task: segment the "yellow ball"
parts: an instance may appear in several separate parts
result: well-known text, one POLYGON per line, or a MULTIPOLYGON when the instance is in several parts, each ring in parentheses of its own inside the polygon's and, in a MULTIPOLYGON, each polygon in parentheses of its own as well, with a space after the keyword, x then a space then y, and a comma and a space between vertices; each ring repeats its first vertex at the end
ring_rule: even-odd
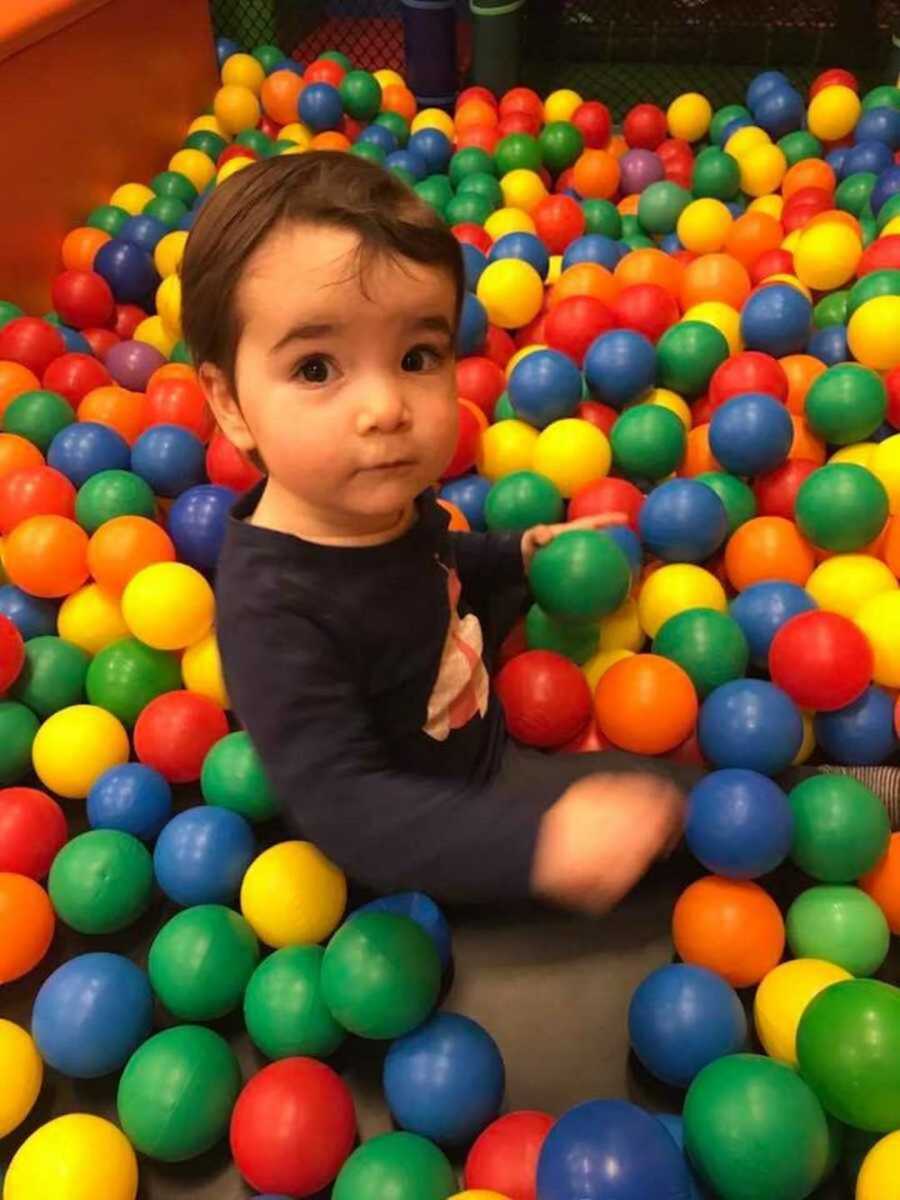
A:
MULTIPOLYGON (((841 287, 853 277, 862 254, 862 244, 855 231, 842 222, 824 222, 802 230, 794 250, 794 270, 798 278, 808 287, 820 291, 831 290, 841 287)), ((877 317, 874 322, 859 322, 858 318, 869 306, 882 300, 897 299, 898 308, 893 336, 900 336, 900 298, 883 297, 861 306, 850 320, 848 333, 855 356, 861 361, 865 361, 856 351, 852 342, 855 321, 858 331, 864 323, 867 329, 877 329, 880 323, 877 317)), ((895 361, 900 362, 900 353, 895 361)))
POLYGON ((534 171, 522 168, 508 172, 500 181, 505 206, 519 209, 531 215, 547 196, 547 190, 540 176, 534 171))
POLYGON ((878 477, 888 492, 891 514, 900 514, 900 434, 895 434, 876 445, 868 465, 870 470, 878 477))
POLYGON ((582 96, 577 92, 571 89, 559 89, 550 94, 544 102, 544 119, 545 123, 570 121, 575 112, 584 101, 582 96))
POLYGON ((712 106, 705 96, 696 92, 688 92, 679 96, 670 104, 666 114, 670 134, 674 138, 680 138, 690 142, 697 141, 705 135, 710 125, 712 114, 712 106))
POLYGON ((547 343, 533 343, 517 350, 510 358, 505 369, 506 378, 509 379, 518 363, 533 353, 539 350, 548 349, 547 343))
POLYGON ((182 295, 181 280, 179 274, 171 274, 162 280, 156 292, 155 300, 158 314, 161 320, 166 333, 177 340, 182 334, 182 295))
POLYGON ((812 1000, 828 986, 853 978, 846 970, 829 962, 802 958, 781 964, 768 973, 759 985, 754 1002, 754 1017, 757 1033, 768 1056, 792 1067, 797 1068, 796 1037, 801 1017, 812 1000))
POLYGON ((519 328, 530 323, 540 313, 544 296, 544 286, 539 274, 530 264, 518 259, 501 259, 488 265, 479 278, 476 290, 477 297, 484 306, 490 322, 503 328, 510 329, 519 328))
POLYGON ((774 273, 763 280, 763 284, 784 283, 793 287, 804 296, 811 301, 812 297, 810 290, 796 276, 786 273, 774 273))
POLYGON ((587 421, 576 418, 567 418, 552 423, 540 433, 535 448, 533 469, 551 479, 565 498, 569 498, 582 487, 608 474, 612 458, 609 442, 601 430, 587 421))
POLYGON ((373 73, 375 78, 383 90, 387 87, 393 85, 402 86, 406 86, 404 77, 396 71, 391 69, 380 69, 373 73))
POLYGON ((310 129, 304 124, 300 122, 293 122, 283 127, 278 133, 277 140, 288 140, 305 147, 309 146, 314 135, 310 129))
POLYGON ((449 1198, 449 1200, 509 1200, 509 1198, 495 1191, 487 1189, 470 1189, 460 1192, 449 1198))
POLYGON ((854 357, 865 366, 882 371, 889 371, 900 364, 900 296, 886 295, 868 300, 857 309, 850 318, 847 331, 849 347, 854 357))
POLYGON ((122 613, 119 597, 92 582, 68 596, 59 610, 57 622, 59 636, 66 641, 78 646, 92 656, 98 653, 113 642, 129 636, 129 632, 122 613))
POLYGON ((898 583, 892 572, 883 561, 869 555, 859 554, 842 554, 828 559, 816 567, 804 586, 805 590, 812 596, 820 609, 837 613, 852 620, 870 597, 897 590, 898 583))
POLYGON ((676 228, 677 236, 685 248, 697 254, 711 253, 721 250, 733 220, 732 215, 725 204, 720 200, 712 198, 703 198, 692 201, 684 208, 678 219, 676 228))
POLYGON ((195 187, 198 191, 202 191, 212 180, 215 174, 215 165, 207 155, 196 149, 186 148, 178 151, 170 158, 168 169, 184 175, 195 187))
POLYGON ((189 126, 187 131, 188 135, 195 132, 212 132, 229 141, 230 135, 220 124, 214 115, 210 114, 205 114, 194 119, 189 126))
POLYGON ((641 625, 647 635, 654 638, 662 626, 669 618, 689 609, 698 608, 710 608, 722 613, 727 612, 727 599, 723 586, 711 572, 693 564, 673 563, 662 567, 652 573, 644 582, 638 597, 638 611, 641 625))
POLYGON ((856 1183, 856 1200, 900 1200, 900 1131, 895 1131, 880 1139, 870 1150, 863 1161, 856 1183))
MULTIPOLYGON (((690 429, 692 425, 692 416, 690 408, 683 398, 675 392, 669 389, 661 387, 657 387, 650 390, 644 398, 643 402, 666 408, 680 418, 686 429, 690 429)), ((684 319, 688 319, 686 313, 684 319)))
MULTIPOLYGON (((152 346, 160 352, 164 357, 169 358, 178 338, 170 332, 159 315, 154 315, 146 318, 139 323, 132 336, 136 340, 152 346)), ((171 276, 170 279, 177 280, 177 276, 171 276)))
POLYGON ((216 92, 213 103, 214 113, 218 122, 229 134, 234 135, 255 127, 260 117, 260 104, 254 92, 245 86, 230 84, 221 88, 216 92))
POLYGON ((5 1200, 136 1200, 138 1185, 138 1167, 134 1151, 124 1134, 111 1122, 91 1114, 73 1113, 55 1119, 37 1129, 20 1147, 12 1159, 6 1176, 3 1194, 5 1200))
POLYGON ((495 241, 509 233, 517 232, 535 234, 537 229, 535 223, 529 214, 519 209, 504 207, 492 213, 484 223, 485 230, 490 238, 495 241))
POLYGON ((622 648, 600 651, 584 663, 581 669, 587 680, 592 693, 595 691, 600 679, 613 665, 622 660, 634 656, 634 651, 622 648))
POLYGON ((740 322, 740 312, 722 301, 704 301, 692 306, 684 313, 683 320, 699 321, 711 325, 722 333, 728 343, 730 355, 735 355, 743 350, 740 322))
POLYGON ((230 709, 231 705, 225 682, 216 634, 214 629, 199 641, 185 650, 181 662, 182 677, 186 689, 210 699, 225 709, 230 709))
POLYGON ((246 87, 258 95, 265 79, 265 70, 259 61, 250 54, 242 53, 236 53, 229 56, 225 61, 221 70, 221 80, 223 85, 233 85, 246 87))
POLYGON ((807 118, 808 129, 815 136, 825 141, 834 141, 845 137, 855 127, 861 111, 861 102, 858 95, 851 89, 842 85, 832 85, 822 89, 811 101, 808 109, 807 118))
POLYGON ((20 1125, 32 1108, 41 1089, 43 1077, 43 1063, 33 1040, 27 1031, 11 1021, 0 1018, 0 1079, 4 1080, 0 1091, 0 1138, 4 1137, 20 1125))
POLYGON ((815 731, 812 713, 801 711, 801 718, 803 729, 803 737, 800 748, 792 761, 792 766, 799 766, 805 764, 811 757, 816 747, 815 731))
POLYGON ((147 204, 155 198, 155 193, 146 185, 132 182, 121 185, 112 194, 109 199, 109 204, 122 208, 132 215, 140 215, 147 204))
POLYGON ((624 649, 636 653, 642 649, 645 639, 645 635, 640 623, 636 599, 628 596, 620 607, 607 617, 603 618, 599 624, 599 650, 604 652, 624 649))
POLYGON ((250 166, 254 160, 245 156, 240 156, 229 160, 220 167, 217 174, 216 182, 216 186, 219 186, 234 175, 250 166))
POLYGON ((122 597, 122 612, 131 634, 155 649, 173 650, 184 649, 206 636, 213 624, 215 605, 212 589, 202 574, 188 565, 174 562, 160 562, 143 568, 127 584, 122 597))
POLYGON ((782 241, 780 248, 785 250, 793 255, 797 249, 804 232, 802 228, 792 230, 782 241))
POLYGON ((747 205, 747 211, 762 212, 773 217, 779 221, 782 217, 784 205, 784 198, 779 194, 759 196, 755 198, 747 205))
POLYGON ((829 459, 829 464, 840 463, 847 463, 862 466, 870 470, 873 456, 877 448, 877 443, 863 442, 839 448, 829 459))
POLYGON ((318 943, 329 937, 341 920, 346 906, 347 888, 345 876, 317 847, 306 841, 286 841, 267 849, 252 862, 244 877, 240 894, 241 911, 261 941, 273 948, 318 943))
POLYGON ((563 255, 551 255, 549 258, 549 266, 545 282, 550 286, 557 283, 563 271, 563 255))
POLYGON ((436 129, 443 133, 453 142, 455 135, 455 125, 452 117, 441 109, 432 107, 421 110, 414 118, 410 126, 410 132, 415 133, 423 129, 436 129))
POLYGON ((514 472, 531 469, 539 434, 533 427, 519 420, 502 420, 488 427, 481 436, 478 454, 478 471, 493 483, 514 472))
POLYGON ((787 159, 780 147, 773 144, 761 144, 751 148, 739 158, 741 189, 748 195, 759 196, 773 192, 780 186, 788 167, 787 159))
POLYGON ((853 619, 868 639, 874 653, 874 682, 889 688, 900 688, 900 590, 895 589, 870 597, 860 608, 853 619))
POLYGON ((744 126, 734 132, 724 145, 724 151, 739 160, 751 150, 759 146, 771 144, 771 139, 766 131, 758 126, 744 126))
POLYGON ((885 237, 900 234, 900 216, 894 216, 887 222, 880 232, 879 237, 885 237))
POLYGON ((32 747, 33 768, 43 784, 50 790, 68 799, 85 799, 95 780, 107 770, 129 760, 129 737, 120 721, 108 711, 95 705, 81 704, 59 710, 47 719, 39 729, 32 747))
POLYGON ((157 244, 154 251, 154 263, 159 274, 164 279, 178 271, 182 260, 188 235, 187 231, 175 230, 165 235, 157 244))

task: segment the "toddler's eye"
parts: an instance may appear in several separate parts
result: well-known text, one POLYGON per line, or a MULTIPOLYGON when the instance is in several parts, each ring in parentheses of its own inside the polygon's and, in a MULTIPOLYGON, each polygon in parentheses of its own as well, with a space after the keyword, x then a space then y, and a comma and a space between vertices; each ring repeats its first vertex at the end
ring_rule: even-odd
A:
POLYGON ((331 365, 327 359, 321 356, 312 356, 302 361, 298 366, 295 372, 295 377, 305 383, 321 385, 329 381, 331 373, 331 365))
POLYGON ((404 372, 417 373, 437 368, 441 363, 442 357, 439 351, 431 347, 422 346, 413 348, 404 355, 401 366, 404 372))

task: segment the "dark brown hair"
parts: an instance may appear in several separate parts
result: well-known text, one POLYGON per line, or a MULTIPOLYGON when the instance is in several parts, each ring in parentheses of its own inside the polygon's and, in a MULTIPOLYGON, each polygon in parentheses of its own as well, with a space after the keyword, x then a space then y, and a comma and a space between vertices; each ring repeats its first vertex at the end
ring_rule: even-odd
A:
POLYGON ((459 245, 439 216, 399 178, 377 164, 344 152, 315 151, 297 155, 284 155, 252 164, 218 186, 203 206, 187 241, 181 269, 184 337, 196 364, 210 362, 222 369, 233 387, 235 362, 241 328, 234 296, 250 256, 278 226, 296 223, 331 225, 359 234, 359 269, 364 278, 367 260, 382 255, 428 265, 448 273, 457 287, 457 316, 464 292, 464 271, 459 245))

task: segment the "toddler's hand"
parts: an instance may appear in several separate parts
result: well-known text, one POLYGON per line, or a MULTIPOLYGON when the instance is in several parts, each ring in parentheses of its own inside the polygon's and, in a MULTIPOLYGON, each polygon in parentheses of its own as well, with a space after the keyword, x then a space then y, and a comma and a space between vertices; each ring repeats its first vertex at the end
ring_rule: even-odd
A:
POLYGON ((658 776, 649 774, 594 774, 574 783, 546 813, 541 822, 532 870, 532 892, 567 907, 599 915, 611 909, 637 883, 656 859, 667 856, 678 843, 683 825, 684 798, 677 786, 658 776))
POLYGON ((521 551, 526 570, 530 568, 534 555, 538 549, 548 545, 559 534, 576 530, 601 530, 608 527, 627 524, 628 520, 627 514, 619 511, 580 518, 568 523, 535 526, 525 532, 521 542, 521 551))

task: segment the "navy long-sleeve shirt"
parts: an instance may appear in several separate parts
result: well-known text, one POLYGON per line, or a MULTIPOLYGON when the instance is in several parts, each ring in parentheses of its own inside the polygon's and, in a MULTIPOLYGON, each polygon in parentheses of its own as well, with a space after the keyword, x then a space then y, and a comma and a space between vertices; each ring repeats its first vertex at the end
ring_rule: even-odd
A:
POLYGON ((263 489, 261 483, 235 505, 217 572, 218 633, 227 684, 235 710, 257 748, 292 832, 315 843, 356 881, 378 890, 423 889, 440 898, 471 901, 526 897, 539 821, 554 795, 525 795, 498 777, 506 737, 502 711, 491 691, 482 653, 481 614, 492 592, 525 579, 518 534, 450 534, 447 515, 430 492, 418 497, 416 523, 397 540, 371 547, 326 547, 247 523, 263 489))

